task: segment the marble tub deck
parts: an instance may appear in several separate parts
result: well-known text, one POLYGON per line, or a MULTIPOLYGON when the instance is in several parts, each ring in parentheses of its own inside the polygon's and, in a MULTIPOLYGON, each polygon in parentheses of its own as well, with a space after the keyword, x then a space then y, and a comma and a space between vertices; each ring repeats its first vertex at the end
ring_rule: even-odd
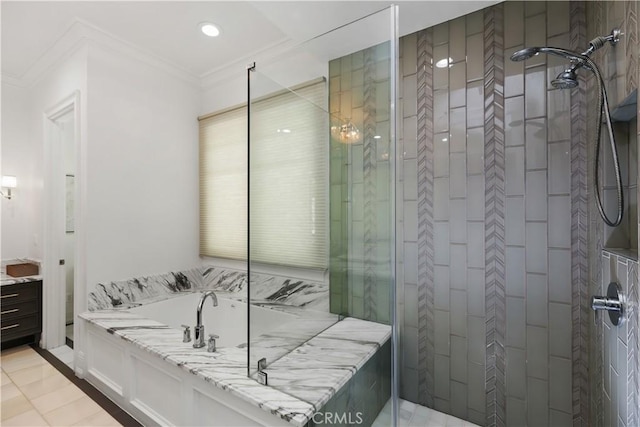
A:
MULTIPOLYGON (((125 309, 111 309, 82 313, 81 318, 196 376, 297 426, 304 426, 355 373, 391 336, 391 326, 350 318, 335 323, 335 318, 327 315, 300 319, 300 328, 317 330, 321 326, 328 327, 301 345, 295 338, 287 340, 287 335, 297 334, 290 330, 262 335, 255 345, 252 339, 252 353, 259 349, 259 354, 273 361, 266 370, 269 380, 269 386, 263 386, 246 375, 247 352, 245 348, 221 348, 217 353, 209 353, 204 349, 194 349, 190 343, 182 343, 182 331, 129 312, 125 309)), ((289 307, 276 304, 264 304, 270 308, 293 312, 300 312, 300 307, 289 307)), ((238 293, 215 292, 222 297, 239 297, 238 293)), ((299 335, 304 336, 305 332, 298 331, 299 335)))

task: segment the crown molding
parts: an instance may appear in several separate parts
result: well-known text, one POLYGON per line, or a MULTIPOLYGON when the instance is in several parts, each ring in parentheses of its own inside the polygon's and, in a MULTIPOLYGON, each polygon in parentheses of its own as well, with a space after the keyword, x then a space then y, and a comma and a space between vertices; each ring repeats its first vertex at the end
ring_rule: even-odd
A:
POLYGON ((80 18, 75 18, 63 34, 54 41, 51 45, 29 68, 22 76, 16 76, 5 72, 1 74, 1 82, 24 88, 32 88, 44 77, 61 62, 69 57, 81 46, 86 44, 110 49, 145 63, 185 82, 194 87, 205 90, 214 87, 224 81, 238 76, 238 73, 243 72, 249 62, 261 62, 285 52, 296 44, 293 40, 286 36, 265 47, 243 56, 234 61, 215 68, 198 76, 190 72, 184 68, 100 28, 80 18))
POLYGON ((6 84, 22 88, 26 88, 28 87, 24 84, 22 80, 12 75, 5 73, 4 73, 0 75, 0 79, 3 84, 6 84))
POLYGON ((283 37, 277 41, 263 48, 246 55, 232 62, 213 69, 204 73, 200 76, 201 82, 201 88, 205 90, 209 89, 223 82, 233 78, 237 78, 240 74, 245 72, 248 64, 254 62, 258 63, 285 52, 296 44, 295 42, 288 37, 283 37))
POLYGON ((200 78, 181 67, 170 62, 147 50, 142 48, 97 27, 79 18, 75 18, 67 29, 30 67, 25 74, 19 77, 13 76, 2 72, 2 81, 11 84, 27 88, 31 88, 62 61, 67 58, 81 46, 86 44, 109 48, 126 56, 143 62, 153 67, 161 70, 195 87, 200 87, 201 82, 200 78))

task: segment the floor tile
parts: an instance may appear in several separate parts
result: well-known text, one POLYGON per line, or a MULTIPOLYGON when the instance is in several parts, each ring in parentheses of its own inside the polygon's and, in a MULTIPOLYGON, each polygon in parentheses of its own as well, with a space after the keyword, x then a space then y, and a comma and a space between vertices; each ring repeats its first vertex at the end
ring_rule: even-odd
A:
POLYGON ((449 417, 447 420, 446 427, 465 427, 467 423, 466 421, 453 417, 449 417))
POLYGON ((34 399, 48 393, 54 392, 69 384, 71 384, 69 380, 58 372, 57 374, 47 377, 41 379, 19 387, 23 394, 29 399, 34 399))
POLYGON ((419 416, 415 414, 414 415, 409 424, 410 427, 425 427, 429 425, 428 422, 428 418, 423 416, 419 416))
POLYGON ((92 399, 87 396, 84 396, 79 399, 73 401, 65 405, 51 411, 47 412, 43 415, 47 422, 54 426, 69 426, 98 413, 103 411, 101 407, 95 403, 92 399))
POLYGON ((29 427, 33 427, 50 426, 35 409, 33 409, 16 416, 6 420, 2 420, 2 427, 22 426, 29 427))
POLYGON ((43 358, 30 348, 23 349, 23 347, 19 347, 20 351, 8 353, 2 352, 1 361, 2 369, 8 374, 18 370, 41 365, 46 365, 47 363, 43 358))
POLYGON ((1 401, 3 402, 10 399, 21 396, 22 394, 16 385, 12 383, 8 383, 10 384, 3 385, 1 388, 1 401))
POLYGON ((51 350, 50 349, 50 353, 52 354, 61 361, 68 366, 73 369, 73 365, 74 355, 73 349, 72 349, 66 345, 64 345, 51 350))
POLYGON ((2 350, 2 358, 3 360, 13 358, 11 357, 15 357, 16 354, 22 354, 35 353, 31 347, 27 346, 17 346, 19 347, 14 347, 4 350, 2 350))
POLYGON ((31 401, 33 405, 40 413, 44 414, 68 404, 85 396, 83 392, 73 384, 69 384, 54 392, 48 393, 36 398, 31 401))
POLYGON ((0 385, 4 386, 5 385, 11 383, 11 382, 10 378, 6 375, 4 371, 2 371, 1 374, 1 383, 0 385))
POLYGON ((121 426, 121 424, 107 413, 107 412, 103 410, 84 419, 73 425, 80 426, 85 426, 100 427, 104 426, 111 427, 121 426))
MULTIPOLYGON (((400 399, 399 404, 399 414, 398 427, 479 427, 474 424, 466 421, 411 402, 400 399)), ((391 404, 391 400, 389 400, 373 424, 374 427, 386 427, 391 425, 391 417, 390 412, 391 404)))
POLYGON ((30 410, 34 409, 27 399, 21 394, 19 396, 9 399, 5 400, 1 402, 1 418, 4 425, 4 420, 14 417, 30 410))
POLYGON ((417 405, 414 403, 406 400, 400 399, 399 405, 400 409, 403 409, 408 411, 412 413, 416 408, 417 405))
POLYGON ((418 406, 417 404, 415 412, 414 410, 414 416, 417 416, 425 418, 430 418, 433 411, 433 410, 427 407, 419 405, 418 406))
POLYGON ((43 365, 34 366, 7 373, 15 385, 22 386, 60 373, 51 365, 45 364, 43 365))

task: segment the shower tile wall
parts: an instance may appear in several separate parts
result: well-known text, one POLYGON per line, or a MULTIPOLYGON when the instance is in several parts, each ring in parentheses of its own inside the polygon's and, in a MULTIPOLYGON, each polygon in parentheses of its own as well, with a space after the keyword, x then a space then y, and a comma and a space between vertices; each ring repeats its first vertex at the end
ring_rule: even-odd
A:
MULTIPOLYGON (((605 230, 594 209, 592 186, 593 140, 592 85, 581 72, 581 85, 572 91, 554 89, 549 82, 567 65, 561 58, 539 55, 526 62, 512 63, 508 56, 525 46, 548 45, 583 49, 592 36, 609 33, 613 15, 623 22, 629 42, 616 48, 616 60, 606 68, 613 103, 638 82, 637 2, 515 2, 509 1, 400 38, 399 128, 396 194, 397 242, 397 292, 401 340, 401 397, 482 425, 602 425, 605 400, 611 413, 613 406, 622 405, 621 394, 604 387, 604 326, 595 327, 589 304, 590 295, 602 292, 602 252, 605 230)), ((359 53, 331 62, 331 113, 360 120, 361 104, 343 102, 335 95, 355 85, 359 53), (342 64, 350 64, 350 74, 339 70, 342 64)), ((355 275, 346 279, 342 292, 332 283, 332 309, 363 316, 367 292, 374 299, 381 294, 370 279, 355 275), (340 296, 344 306, 333 306, 340 296)), ((364 166, 362 145, 332 147, 349 155, 337 171, 353 179, 354 186, 335 199, 332 180, 332 219, 334 199, 344 207, 361 197, 364 166)), ((634 143, 627 145, 626 194, 631 192, 627 231, 637 228, 637 149, 634 143)), ((638 365, 637 315, 630 322, 626 344, 628 365, 638 365)), ((629 404, 637 407, 638 381, 636 374, 627 377, 629 404)), ((368 234, 358 225, 347 240, 355 243, 368 234)), ((364 217, 354 205, 354 222, 364 217)), ((631 425, 631 411, 627 411, 627 427, 631 425)), ((385 150, 385 142, 372 148, 385 150)), ((637 302, 637 285, 631 296, 637 302)), ((637 239, 627 245, 637 248, 637 239)))
MULTIPOLYGON (((640 395, 638 355, 640 351, 638 336, 639 314, 637 255, 638 242, 637 227, 638 168, 637 145, 640 140, 636 121, 629 124, 617 124, 616 129, 617 144, 620 152, 626 201, 625 205, 627 218, 617 230, 604 226, 592 202, 589 207, 589 228, 591 245, 589 249, 590 271, 590 291, 591 295, 604 294, 609 281, 618 281, 626 292, 630 307, 628 323, 619 328, 612 326, 606 316, 599 316, 596 322, 589 321, 591 330, 590 363, 591 395, 591 424, 595 426, 617 425, 636 426, 640 423, 640 395), (602 252, 602 247, 619 247, 631 249, 623 257, 614 253, 602 252)), ((638 60, 640 49, 638 38, 637 1, 617 1, 613 2, 587 2, 588 40, 600 34, 608 34, 614 26, 620 28, 624 34, 615 48, 607 47, 600 50, 594 56, 604 74, 610 103, 613 108, 638 86, 640 75, 638 60)), ((605 202, 609 212, 615 212, 614 190, 611 170, 607 163, 611 158, 606 156, 601 169, 605 186, 605 202)), ((594 124, 597 111, 593 97, 589 101, 588 122, 594 124)), ((589 161, 589 174, 593 169, 594 155, 591 149, 589 161)), ((591 125, 588 136, 591 141, 595 137, 595 129, 591 125)), ((590 81, 590 95, 594 93, 594 82, 590 81)))
POLYGON ((603 343, 600 349, 602 353, 602 374, 601 385, 602 407, 593 425, 615 426, 638 426, 638 382, 637 333, 638 323, 637 319, 638 269, 638 261, 611 253, 603 252, 602 257, 603 270, 602 283, 598 290, 598 295, 606 295, 606 289, 611 281, 619 282, 624 294, 636 299, 636 305, 629 306, 628 321, 619 326, 614 326, 605 313, 600 313, 596 319, 598 327, 602 329, 602 335, 603 343))
POLYGON ((390 99, 390 43, 384 43, 329 62, 329 101, 332 127, 330 169, 331 226, 330 271, 330 305, 332 313, 345 314, 367 320, 390 323, 391 257, 391 223, 393 204, 391 200, 391 183, 389 145, 390 135, 389 111, 390 99), (339 138, 334 130, 347 123, 354 124, 361 134, 357 140, 346 143, 339 138))
MULTIPOLYGON (((404 271, 404 324, 401 328, 403 351, 401 396, 482 425, 571 425, 576 401, 579 413, 581 396, 572 398, 572 268, 582 257, 572 251, 571 94, 548 86, 548 76, 557 74, 563 62, 541 56, 520 64, 507 60, 513 52, 527 45, 569 45, 571 35, 569 2, 509 2, 453 20, 401 39, 403 130, 400 141, 404 156, 403 188, 418 186, 418 230, 399 226, 405 251, 399 271, 404 271), (418 264, 417 284, 408 279, 418 264), (417 176, 411 154, 418 153, 417 176), (409 250, 417 237, 418 252, 409 250), (427 124, 433 114, 433 130, 427 124)), ((417 210, 405 193, 404 219, 417 210)))

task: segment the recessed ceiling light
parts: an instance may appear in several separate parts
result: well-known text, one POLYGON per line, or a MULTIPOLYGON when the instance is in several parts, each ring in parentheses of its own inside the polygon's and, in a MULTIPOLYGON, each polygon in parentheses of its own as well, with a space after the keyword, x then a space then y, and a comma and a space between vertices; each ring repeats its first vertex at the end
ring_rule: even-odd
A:
POLYGON ((376 135, 372 138, 377 139, 381 139, 381 136, 380 135, 376 135))
POLYGON ((206 22, 200 24, 200 28, 202 32, 206 35, 210 37, 216 37, 220 34, 220 30, 219 27, 211 23, 206 22))

